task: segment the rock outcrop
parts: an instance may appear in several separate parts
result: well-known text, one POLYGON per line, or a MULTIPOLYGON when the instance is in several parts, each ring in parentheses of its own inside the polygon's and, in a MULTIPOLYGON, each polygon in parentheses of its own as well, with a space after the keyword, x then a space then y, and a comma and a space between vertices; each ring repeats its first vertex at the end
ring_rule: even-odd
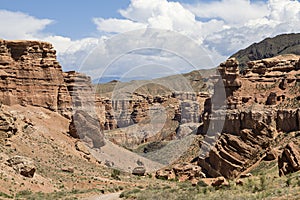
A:
POLYGON ((10 41, 0 40, 0 99, 3 104, 8 105, 12 105, 17 104, 26 105, 26 104, 43 107, 60 113, 64 116, 70 118, 71 112, 71 98, 64 82, 64 78, 61 66, 59 64, 56 59, 56 52, 51 44, 46 42, 32 41, 10 41))
POLYGON ((72 100, 72 108, 73 112, 74 112, 78 110, 82 110, 95 115, 95 100, 96 100, 95 96, 95 92, 90 77, 84 74, 73 71, 69 71, 64 73, 64 81, 67 87, 69 93, 72 100))
POLYGON ((91 148, 99 148, 105 145, 104 137, 103 132, 101 129, 100 124, 98 119, 91 116, 86 112, 82 110, 77 110, 73 116, 72 115, 72 120, 70 125, 69 132, 72 137, 80 139, 87 143, 88 143, 91 148))
POLYGON ((11 167, 18 173, 23 176, 31 178, 34 176, 36 169, 36 168, 32 160, 29 158, 21 156, 15 156, 7 160, 7 165, 11 167))
POLYGON ((172 180, 177 179, 181 182, 187 181, 189 180, 194 181, 198 181, 202 178, 205 178, 205 174, 202 172, 200 167, 199 166, 188 163, 179 163, 181 164, 176 164, 170 168, 168 167, 164 169, 158 170, 156 173, 156 178, 167 180, 172 180))
POLYGON ((11 137, 15 134, 16 134, 17 130, 16 119, 14 116, 9 113, 3 111, 1 107, 0 110, 0 144, 6 142, 7 139, 11 137))
MULTIPOLYGON (((249 66, 242 75, 238 73, 238 63, 236 59, 232 58, 220 65, 219 69, 225 89, 226 97, 226 107, 212 107, 211 104, 207 104, 209 108, 205 108, 202 116, 203 126, 199 128, 199 133, 205 135, 201 148, 198 164, 204 173, 209 177, 214 177, 223 176, 226 178, 234 178, 260 160, 267 154, 269 149, 276 144, 276 138, 283 133, 287 133, 300 130, 299 117, 299 97, 300 92, 299 67, 300 56, 290 55, 285 55, 267 59, 249 62, 249 66)), ((291 164, 283 165, 281 172, 283 175, 287 171, 293 171, 297 166, 293 163, 293 169, 291 170, 291 164)), ((297 160, 294 155, 286 155, 292 150, 285 150, 285 156, 280 160, 287 160, 287 157, 292 157, 297 160)), ((218 95, 218 90, 215 90, 215 95, 218 95)))
POLYGON ((146 172, 146 170, 144 166, 138 166, 140 167, 136 167, 132 170, 132 174, 135 175, 140 176, 144 176, 146 172))
POLYGON ((293 142, 289 142, 291 143, 287 144, 283 151, 278 160, 279 174, 280 176, 289 174, 295 172, 300 171, 300 147, 293 142))
POLYGON ((96 101, 96 107, 98 116, 102 127, 106 130, 105 135, 112 141, 117 144, 131 148, 140 144, 150 142, 166 140, 171 140, 176 138, 181 138, 192 133, 196 133, 197 129, 200 124, 200 117, 203 110, 203 104, 204 100, 209 95, 201 93, 195 93, 175 92, 169 96, 148 96, 135 92, 127 99, 111 99, 98 97, 96 101))

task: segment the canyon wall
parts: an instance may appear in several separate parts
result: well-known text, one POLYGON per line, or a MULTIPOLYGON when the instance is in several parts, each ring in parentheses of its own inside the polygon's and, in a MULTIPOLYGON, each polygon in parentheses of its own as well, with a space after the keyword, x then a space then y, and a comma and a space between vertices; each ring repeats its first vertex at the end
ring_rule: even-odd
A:
POLYGON ((0 40, 0 99, 3 104, 10 105, 18 104, 25 105, 31 105, 43 107, 60 113, 64 116, 70 118, 71 114, 71 97, 64 81, 62 69, 56 59, 56 52, 51 44, 46 42, 32 41, 10 41, 0 40))
MULTIPOLYGON (((134 91, 128 99, 111 99, 103 97, 101 94, 97 93, 88 76, 74 71, 67 72, 63 72, 56 58, 56 52, 50 43, 37 41, 14 41, 0 40, 0 102, 6 105, 12 105, 19 104, 24 106, 29 105, 43 107, 59 113, 72 121, 76 124, 72 115, 79 111, 87 112, 85 114, 81 113, 81 116, 98 118, 101 129, 109 131, 119 128, 124 128, 138 124, 146 125, 152 120, 150 115, 159 111, 158 106, 166 110, 167 120, 165 129, 156 136, 140 133, 136 140, 128 143, 138 144, 148 141, 163 140, 167 138, 169 140, 176 137, 176 129, 178 128, 181 137, 189 133, 191 125, 179 128, 182 124, 195 124, 199 123, 202 110, 202 102, 204 98, 198 92, 192 93, 179 92, 162 96, 147 95, 134 91)), ((108 132, 106 136, 119 144, 127 143, 135 130, 134 129, 128 133, 117 134, 108 132)))
MULTIPOLYGON (((215 109, 211 108, 212 111, 203 114, 203 125, 199 130, 205 137, 201 145, 201 149, 198 164, 208 177, 212 177, 223 176, 227 178, 234 178, 260 160, 274 146, 278 144, 283 134, 298 131, 300 131, 300 111, 299 107, 300 103, 300 70, 299 66, 300 62, 300 56, 290 55, 285 55, 267 59, 249 62, 248 67, 243 74, 239 74, 238 69, 238 62, 233 57, 220 65, 219 70, 224 84, 227 97, 226 102, 227 107, 215 109), (217 133, 212 127, 217 127, 220 123, 222 117, 223 127, 221 133, 217 133)), ((219 89, 216 88, 216 95, 219 89)))

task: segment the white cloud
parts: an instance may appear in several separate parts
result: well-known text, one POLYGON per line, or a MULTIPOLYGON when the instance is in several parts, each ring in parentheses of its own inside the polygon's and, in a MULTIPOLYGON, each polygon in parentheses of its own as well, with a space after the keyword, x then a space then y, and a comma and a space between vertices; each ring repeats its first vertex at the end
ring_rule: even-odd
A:
POLYGON ((38 19, 29 15, 19 12, 13 12, 5 10, 0 10, 0 36, 5 39, 32 39, 36 37, 41 34, 41 33, 45 27, 53 22, 52 20, 46 19, 38 19))
MULTIPOLYGON (((80 71, 93 75, 93 77, 98 76, 104 73, 103 75, 111 77, 117 75, 121 77, 124 72, 131 72, 126 76, 131 76, 136 75, 136 71, 129 70, 141 66, 153 66, 160 65, 172 67, 172 73, 177 72, 179 73, 186 72, 202 68, 212 67, 217 65, 210 56, 211 54, 204 49, 191 39, 179 33, 171 31, 159 29, 149 29, 144 29, 118 34, 106 40, 103 39, 101 45, 98 46, 90 52, 85 61, 81 66, 80 71)), ((163 75, 166 73, 155 68, 144 70, 145 73, 150 71, 153 72, 141 75, 142 76, 158 77, 163 75)))
POLYGON ((223 55, 230 55, 234 53, 240 49, 244 48, 250 45, 255 42, 258 42, 262 40, 267 37, 273 37, 280 34, 287 33, 291 33, 300 32, 300 2, 292 0, 269 0, 266 4, 268 9, 265 16, 254 19, 250 19, 244 23, 236 26, 231 26, 231 28, 219 31, 209 35, 204 41, 205 44, 211 48, 215 49, 223 55))
POLYGON ((185 5, 190 10, 196 15, 201 18, 217 19, 221 19, 227 23, 225 24, 231 24, 236 25, 243 24, 249 20, 254 19, 261 18, 265 16, 268 10, 267 5, 262 2, 252 2, 249 0, 222 0, 220 1, 200 2, 193 5, 185 5))
POLYGON ((93 20, 99 33, 100 38, 84 38, 75 41, 70 38, 52 34, 45 33, 44 28, 53 22, 49 19, 39 19, 23 13, 0 10, 0 26, 5 28, 0 29, 0 37, 7 39, 34 39, 45 40, 53 43, 59 54, 59 59, 65 69, 71 70, 80 66, 86 57, 91 58, 86 63, 85 71, 95 76, 95 68, 103 72, 109 61, 117 56, 138 49, 135 53, 124 57, 112 66, 111 73, 121 74, 130 68, 134 63, 138 66, 150 66, 154 63, 165 65, 176 66, 181 73, 188 68, 181 66, 180 56, 174 59, 174 55, 169 55, 164 49, 170 50, 181 53, 187 59, 195 58, 201 61, 203 65, 209 66, 210 61, 203 59, 199 59, 199 53, 195 45, 202 49, 203 45, 207 48, 206 55, 210 56, 216 65, 238 50, 263 39, 283 33, 300 32, 300 2, 296 0, 274 0, 262 1, 236 0, 200 1, 192 5, 178 3, 166 0, 131 0, 130 5, 125 9, 119 11, 122 17, 120 19, 114 18, 94 18, 93 20), (188 46, 184 38, 191 39, 193 45, 188 46), (126 35, 128 31, 139 30, 141 32, 132 32, 126 35), (90 53, 96 46, 97 52, 90 53), (152 51, 154 47, 161 51, 152 51), (106 35, 113 36, 110 40, 106 35), (99 58, 104 59, 100 63, 99 58))
POLYGON ((120 33, 129 31, 133 30, 146 28, 146 25, 142 23, 137 23, 130 20, 118 19, 109 19, 97 18, 92 19, 97 26, 97 29, 100 31, 111 33, 120 33))
MULTIPOLYGON (((175 31, 193 39, 199 45, 203 44, 209 49, 207 54, 219 58, 215 61, 218 62, 242 48, 244 48, 253 43, 258 42, 262 39, 284 33, 295 32, 300 32, 300 3, 296 0, 270 0, 267 2, 260 1, 240 0, 202 1, 192 5, 182 5, 177 2, 173 2, 165 0, 131 0, 131 3, 127 9, 118 11, 125 19, 120 20, 116 19, 101 19, 100 23, 96 23, 99 31, 106 31, 110 32, 123 33, 133 28, 138 25, 167 30, 175 31), (126 21, 127 27, 121 24, 126 21)), ((173 41, 178 47, 179 52, 182 45, 182 41, 173 41)), ((159 41, 162 38, 156 37, 156 46, 159 42, 163 43, 167 41, 159 41)), ((134 46, 139 41, 132 41, 134 46)), ((129 44, 127 40, 123 47, 129 44)), ((195 57, 198 55, 190 53, 195 57)))
POLYGON ((95 19, 98 26, 98 30, 102 31, 106 31, 109 26, 109 32, 112 32, 112 28, 116 32, 123 32, 133 30, 132 27, 144 28, 148 27, 149 28, 165 29, 179 32, 188 36, 193 36, 197 31, 201 30, 201 22, 196 20, 194 14, 188 10, 183 7, 180 3, 176 2, 170 2, 166 0, 132 0, 131 3, 127 9, 121 10, 119 12, 126 20, 107 19, 105 20, 101 18, 99 19, 95 19))
POLYGON ((47 19, 39 19, 24 13, 20 12, 15 12, 4 10, 0 10, 0 28, 0 37, 4 39, 11 40, 42 40, 47 41, 53 43, 58 52, 65 52, 72 43, 71 39, 69 38, 55 35, 51 35, 44 32, 44 29, 49 25, 53 23, 53 20, 47 19))
POLYGON ((268 6, 270 11, 269 19, 272 20, 276 21, 280 23, 285 22, 295 21, 299 21, 300 19, 300 2, 296 0, 269 0, 268 6))

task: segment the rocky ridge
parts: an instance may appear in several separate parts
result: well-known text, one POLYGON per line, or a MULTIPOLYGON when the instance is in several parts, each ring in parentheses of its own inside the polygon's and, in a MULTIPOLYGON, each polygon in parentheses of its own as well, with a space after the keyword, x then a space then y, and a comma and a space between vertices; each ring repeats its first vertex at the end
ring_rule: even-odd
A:
POLYGON ((299 142, 294 133, 300 132, 300 114, 299 103, 300 87, 299 70, 300 56, 292 55, 282 55, 277 57, 254 61, 249 62, 247 70, 242 75, 239 71, 239 63, 234 57, 221 64, 218 68, 221 77, 215 85, 215 91, 213 96, 205 101, 204 110, 201 117, 202 123, 197 132, 201 135, 185 155, 172 165, 157 172, 157 177, 165 176, 169 179, 174 178, 174 170, 177 164, 183 162, 190 162, 195 166, 200 166, 202 171, 206 177, 218 177, 222 176, 226 178, 232 179, 240 176, 253 166, 263 160, 274 160, 278 159, 279 165, 280 175, 282 175, 299 170, 298 146, 299 142), (220 99, 220 95, 223 91, 225 94, 224 103, 220 99), (289 140, 296 142, 288 145, 282 150, 289 140), (286 135, 290 133, 291 137, 288 140, 286 135), (282 154, 278 158, 277 154, 282 154))
POLYGON ((206 135, 208 123, 218 124, 220 113, 224 118, 224 126, 221 133, 206 137, 201 145, 201 151, 198 163, 202 168, 206 175, 212 177, 223 176, 227 178, 234 178, 263 158, 269 149, 276 146, 282 134, 300 131, 299 116, 300 112, 299 107, 299 71, 300 56, 290 55, 286 55, 263 60, 248 62, 248 68, 243 75, 239 74, 238 69, 238 61, 232 58, 220 65, 219 69, 225 88, 227 97, 226 102, 227 108, 214 110, 207 115, 209 119, 204 117, 204 127, 200 133, 206 135))
POLYGON ((271 58, 279 55, 290 54, 300 55, 300 49, 299 51, 300 43, 300 34, 298 33, 294 33, 292 34, 284 34, 276 36, 272 38, 267 38, 262 41, 253 44, 246 48, 239 51, 231 56, 232 57, 236 57, 240 64, 240 68, 243 69, 247 68, 247 63, 250 61, 266 59, 267 58, 271 58))

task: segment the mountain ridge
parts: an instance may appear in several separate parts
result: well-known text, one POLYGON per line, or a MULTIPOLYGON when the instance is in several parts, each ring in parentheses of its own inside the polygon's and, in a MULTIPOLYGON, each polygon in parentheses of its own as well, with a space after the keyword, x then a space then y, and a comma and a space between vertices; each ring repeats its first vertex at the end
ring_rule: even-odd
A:
POLYGON ((266 58, 270 58, 278 55, 287 54, 291 54, 300 55, 300 33, 294 33, 290 34, 286 34, 278 35, 274 37, 271 38, 267 38, 257 43, 254 43, 248 47, 244 49, 240 50, 229 57, 231 58, 235 57, 239 62, 241 71, 242 70, 246 68, 247 68, 247 64, 249 61, 265 59, 266 58))

